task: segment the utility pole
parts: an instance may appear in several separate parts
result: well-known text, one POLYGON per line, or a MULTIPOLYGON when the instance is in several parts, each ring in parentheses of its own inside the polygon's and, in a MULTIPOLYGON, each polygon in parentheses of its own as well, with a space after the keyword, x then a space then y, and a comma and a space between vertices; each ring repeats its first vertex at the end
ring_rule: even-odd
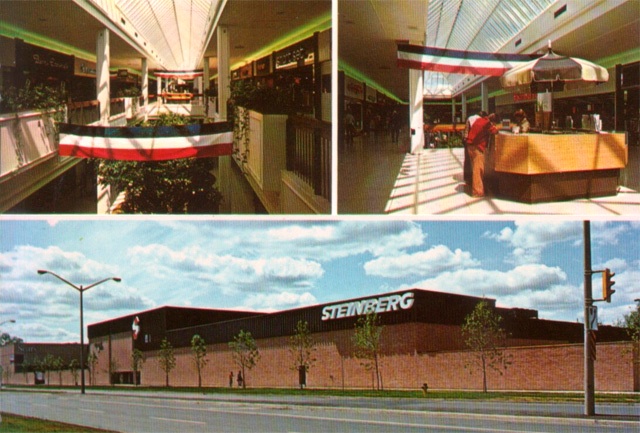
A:
POLYGON ((591 252, 590 229, 590 221, 583 221, 584 241, 584 394, 584 413, 587 417, 595 415, 595 396, 594 373, 595 343, 592 339, 591 334, 590 322, 589 318, 592 313, 593 302, 592 293, 592 278, 593 272, 591 268, 591 252))

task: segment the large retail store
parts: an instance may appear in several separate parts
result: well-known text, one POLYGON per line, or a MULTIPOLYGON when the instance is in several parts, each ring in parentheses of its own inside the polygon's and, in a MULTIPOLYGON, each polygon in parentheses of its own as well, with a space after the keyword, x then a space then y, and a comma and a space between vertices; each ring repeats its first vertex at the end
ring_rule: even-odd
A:
MULTIPOLYGON (((177 366, 169 375, 170 386, 197 386, 198 380, 190 343, 194 335, 200 335, 206 341, 208 362, 202 372, 202 386, 225 387, 229 385, 229 373, 238 371, 228 344, 242 330, 250 332, 255 339, 261 356, 256 366, 246 372, 246 385, 252 387, 297 387, 300 379, 290 352, 290 341, 298 321, 306 321, 315 347, 313 355, 316 360, 306 374, 306 386, 317 388, 366 388, 372 386, 372 373, 364 369, 354 354, 353 335, 357 319, 368 312, 375 312, 383 325, 380 362, 382 383, 385 388, 418 389, 426 382, 431 389, 482 389, 482 378, 478 371, 466 367, 472 353, 465 346, 460 330, 465 318, 484 299, 503 319, 503 326, 508 335, 504 348, 511 363, 502 375, 490 371, 488 378, 489 388, 511 390, 580 390, 582 386, 583 324, 539 319, 536 310, 495 307, 496 300, 417 289, 414 289, 272 313, 260 313, 213 309, 201 309, 166 306, 88 325, 89 351, 98 361, 87 375, 89 384, 101 385, 134 383, 134 374, 131 367, 131 354, 134 349, 141 350, 145 359, 136 382, 148 386, 164 386, 166 377, 159 363, 159 346, 165 338, 173 345, 177 366)), ((597 332, 597 363, 595 373, 597 389, 604 391, 637 391, 640 386, 637 356, 625 331, 620 328, 602 325, 597 332)), ((0 348, 1 359, 16 359, 11 382, 25 383, 20 364, 44 353, 48 348, 25 344, 0 348)), ((77 353, 76 345, 67 347, 67 352, 77 353)), ((64 382, 73 383, 66 371, 64 382)))

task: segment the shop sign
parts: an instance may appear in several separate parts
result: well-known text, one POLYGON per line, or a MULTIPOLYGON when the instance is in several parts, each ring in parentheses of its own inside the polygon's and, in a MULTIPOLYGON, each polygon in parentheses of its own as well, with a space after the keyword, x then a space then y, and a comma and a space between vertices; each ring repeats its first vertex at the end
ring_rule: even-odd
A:
POLYGON ((537 97, 535 93, 515 93, 514 92, 513 97, 514 102, 525 101, 532 101, 536 99, 536 97, 537 97))
POLYGON ((268 56, 261 59, 255 61, 255 74, 256 76, 260 76, 269 75, 271 71, 271 58, 272 57, 268 56))
POLYGON ((345 76, 345 96, 351 98, 363 100, 364 98, 364 84, 348 76, 345 76))
POLYGON ((313 39, 309 38, 277 52, 274 56, 275 60, 275 69, 280 69, 294 67, 299 67, 313 63, 314 59, 314 54, 313 39))
POLYGON ((322 320, 324 321, 376 313, 376 314, 409 309, 414 305, 414 292, 406 292, 402 294, 394 294, 361 300, 326 306, 322 309, 322 320))
POLYGON ((74 67, 74 74, 77 76, 85 76, 96 77, 96 66, 95 62, 92 62, 81 59, 75 58, 74 67))
POLYGON ((16 58, 17 68, 25 72, 30 72, 46 74, 53 76, 70 76, 74 68, 74 56, 67 55, 44 48, 26 43, 20 40, 16 40, 16 58))
POLYGON ((242 67, 241 67, 239 71, 241 79, 248 78, 253 76, 253 66, 251 63, 242 67))

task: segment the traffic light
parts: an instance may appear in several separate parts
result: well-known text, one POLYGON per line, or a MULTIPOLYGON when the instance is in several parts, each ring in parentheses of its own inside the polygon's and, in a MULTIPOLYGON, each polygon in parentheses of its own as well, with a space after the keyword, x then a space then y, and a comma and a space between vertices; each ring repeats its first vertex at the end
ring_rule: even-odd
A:
POLYGON ((611 278, 616 275, 607 267, 602 273, 602 281, 603 299, 607 302, 611 303, 611 296, 616 290, 612 290, 612 286, 616 283, 611 278))

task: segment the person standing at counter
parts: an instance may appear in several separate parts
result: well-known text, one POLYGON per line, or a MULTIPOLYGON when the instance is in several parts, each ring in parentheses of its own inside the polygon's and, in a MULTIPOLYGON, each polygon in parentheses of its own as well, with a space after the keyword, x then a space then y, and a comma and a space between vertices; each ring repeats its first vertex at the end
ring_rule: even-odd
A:
POLYGON ((463 177, 465 184, 470 188, 472 184, 472 178, 471 159, 467 143, 467 139, 469 135, 471 128, 476 120, 483 116, 487 116, 489 114, 484 111, 480 111, 479 113, 469 116, 467 120, 465 125, 464 136, 464 156, 463 173, 463 177))
POLYGON ((520 109, 514 113, 515 125, 520 133, 526 133, 529 131, 530 127, 530 123, 527 118, 525 113, 524 110, 520 109))
POLYGON ((491 136, 498 133, 498 129, 494 124, 495 114, 488 115, 483 111, 477 120, 475 120, 469 131, 466 142, 471 160, 472 178, 472 197, 484 197, 484 154, 487 148, 491 136))

